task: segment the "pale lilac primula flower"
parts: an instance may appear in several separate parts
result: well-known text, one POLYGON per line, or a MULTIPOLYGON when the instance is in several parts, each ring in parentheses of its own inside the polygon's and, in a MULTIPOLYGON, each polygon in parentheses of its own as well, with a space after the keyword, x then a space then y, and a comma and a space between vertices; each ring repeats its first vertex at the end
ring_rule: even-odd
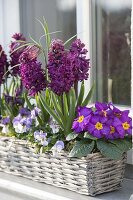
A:
POLYGON ((8 125, 0 124, 0 127, 2 127, 2 131, 1 132, 5 134, 9 133, 9 130, 8 125))
POLYGON ((60 140, 58 141, 57 141, 53 147, 51 148, 53 149, 51 149, 54 157, 58 156, 58 152, 59 154, 64 148, 64 142, 60 140))
POLYGON ((36 119, 36 118, 39 114, 41 111, 38 107, 35 107, 31 112, 31 117, 32 119, 36 119))
POLYGON ((13 123, 13 127, 14 127, 16 133, 25 133, 27 130, 26 126, 22 125, 19 121, 15 121, 17 122, 13 123))
POLYGON ((56 122, 56 120, 55 122, 52 118, 49 124, 49 125, 52 130, 53 134, 55 134, 59 132, 59 128, 60 128, 58 124, 56 122))
POLYGON ((9 116, 4 118, 1 120, 0 128, 1 127, 2 127, 2 131, 1 132, 5 134, 7 134, 9 132, 9 128, 10 118, 9 116))
POLYGON ((31 127, 32 123, 32 119, 29 117, 22 117, 20 113, 18 116, 13 119, 12 124, 13 122, 13 126, 14 128, 16 133, 23 133, 29 131, 31 127))
POLYGON ((3 125, 6 125, 10 123, 10 117, 9 116, 4 118, 1 120, 1 121, 3 125))
POLYGON ((34 132, 34 137, 36 141, 40 142, 41 145, 46 146, 48 145, 48 141, 46 140, 47 138, 46 139, 47 134, 48 133, 46 133, 41 130, 40 131, 38 130, 34 132))

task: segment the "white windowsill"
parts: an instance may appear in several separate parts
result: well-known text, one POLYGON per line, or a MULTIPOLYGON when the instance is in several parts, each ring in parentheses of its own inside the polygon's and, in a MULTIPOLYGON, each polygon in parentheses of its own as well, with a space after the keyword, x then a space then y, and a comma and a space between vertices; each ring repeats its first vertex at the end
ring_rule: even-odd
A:
POLYGON ((133 180, 125 179, 122 185, 122 188, 118 191, 116 191, 99 195, 95 197, 92 197, 75 193, 65 189, 61 189, 53 186, 31 181, 31 180, 20 177, 18 177, 0 172, 0 195, 2 194, 4 196, 0 196, 1 200, 5 200, 4 195, 10 195, 10 200, 14 200, 12 196, 14 195, 15 196, 15 200, 26 200, 24 199, 33 200, 78 200, 76 199, 85 200, 129 200, 129 199, 133 193, 133 180))

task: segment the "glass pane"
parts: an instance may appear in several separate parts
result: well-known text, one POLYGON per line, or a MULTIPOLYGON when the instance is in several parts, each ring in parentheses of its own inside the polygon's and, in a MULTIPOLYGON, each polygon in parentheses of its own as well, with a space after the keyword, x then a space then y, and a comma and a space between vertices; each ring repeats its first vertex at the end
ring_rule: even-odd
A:
MULTIPOLYGON (((50 36, 53 38, 58 37, 64 41, 65 41, 71 37, 76 34, 76 0, 22 0, 24 1, 20 1, 20 28, 22 33, 27 37, 29 37, 29 33, 34 39, 39 39, 41 35, 45 34, 44 33, 40 24, 36 19, 38 19, 42 21, 44 17, 48 23, 49 27, 49 31, 52 32, 60 31, 61 32, 55 34, 55 33, 50 36)), ((42 43, 44 40, 44 36, 41 40, 42 43)))
POLYGON ((93 37, 93 62, 95 65, 95 71, 97 83, 97 89, 96 96, 97 100, 108 102, 108 101, 112 101, 116 104, 126 105, 130 105, 131 95, 131 74, 130 41, 130 36, 131 14, 131 0, 126 1, 124 0, 113 0, 109 1, 103 0, 92 0, 93 15, 92 18, 93 22, 92 24, 93 36, 95 32, 95 41, 93 37))

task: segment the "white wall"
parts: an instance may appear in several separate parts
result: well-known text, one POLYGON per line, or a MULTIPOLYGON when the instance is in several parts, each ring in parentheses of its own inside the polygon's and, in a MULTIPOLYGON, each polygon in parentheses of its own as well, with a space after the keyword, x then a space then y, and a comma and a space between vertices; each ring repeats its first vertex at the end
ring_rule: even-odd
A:
POLYGON ((19 0, 0 0, 0 43, 3 47, 6 52, 8 51, 8 46, 10 42, 11 38, 12 35, 17 32, 20 32, 20 26, 19 9, 19 0))

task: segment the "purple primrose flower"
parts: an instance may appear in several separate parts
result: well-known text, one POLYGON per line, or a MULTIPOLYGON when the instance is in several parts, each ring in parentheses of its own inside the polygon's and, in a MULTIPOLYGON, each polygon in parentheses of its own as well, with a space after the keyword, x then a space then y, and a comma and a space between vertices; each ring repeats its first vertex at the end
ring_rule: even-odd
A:
POLYGON ((87 129, 89 133, 93 136, 97 138, 102 138, 106 132, 107 135, 108 133, 109 135, 110 130, 109 126, 107 126, 105 122, 107 121, 107 118, 106 117, 96 116, 95 115, 91 117, 89 123, 87 125, 87 129))
POLYGON ((76 133, 79 133, 85 130, 86 126, 88 123, 91 116, 90 113, 91 115, 92 110, 91 108, 83 107, 79 107, 78 110, 78 118, 75 119, 73 123, 72 128, 76 133))
POLYGON ((73 123, 72 128, 76 133, 83 133, 84 131, 88 131, 88 133, 97 138, 101 138, 110 139, 112 140, 120 138, 122 139, 127 135, 131 135, 132 133, 132 121, 131 117, 127 116, 129 115, 129 111, 127 110, 122 111, 117 108, 111 103, 108 104, 104 103, 96 102, 95 106, 95 110, 93 110, 89 111, 87 107, 80 108, 78 111, 78 118, 75 119, 73 123))

